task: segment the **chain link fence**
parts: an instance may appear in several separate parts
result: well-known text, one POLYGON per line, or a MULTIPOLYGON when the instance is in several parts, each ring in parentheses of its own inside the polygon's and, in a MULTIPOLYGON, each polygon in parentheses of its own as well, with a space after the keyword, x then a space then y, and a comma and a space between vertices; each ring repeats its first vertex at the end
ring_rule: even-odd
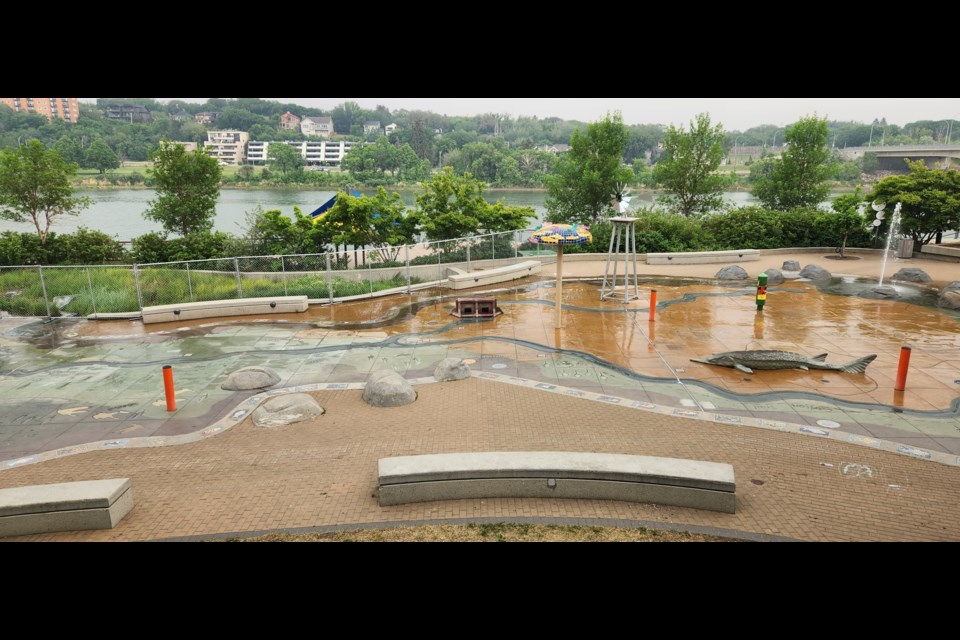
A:
POLYGON ((108 317, 113 314, 136 315, 147 307, 233 299, 287 296, 306 296, 312 301, 327 301, 370 297, 410 291, 417 287, 434 285, 447 280, 453 269, 469 272, 503 267, 528 259, 530 255, 550 255, 528 242, 531 232, 523 231, 396 247, 344 250, 326 254, 310 255, 245 257, 157 264, 112 266, 0 267, 0 313, 19 317, 108 317))

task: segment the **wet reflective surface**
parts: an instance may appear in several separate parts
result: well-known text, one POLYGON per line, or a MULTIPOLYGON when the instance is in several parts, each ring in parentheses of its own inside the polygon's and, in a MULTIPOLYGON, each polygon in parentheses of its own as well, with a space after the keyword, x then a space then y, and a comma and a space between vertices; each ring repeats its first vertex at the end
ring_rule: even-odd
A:
POLYGON ((744 418, 803 425, 820 432, 823 423, 866 440, 874 438, 960 455, 960 327, 957 317, 936 309, 927 290, 905 287, 900 301, 871 301, 854 297, 871 283, 848 277, 820 285, 796 281, 772 288, 764 314, 756 311, 754 287, 722 287, 706 280, 645 280, 645 286, 658 288, 658 320, 650 324, 647 303, 600 302, 598 282, 565 284, 563 329, 555 327, 553 282, 542 280, 482 294, 496 296, 505 315, 488 322, 461 322, 450 316, 455 296, 441 290, 312 309, 308 314, 159 325, 74 321, 0 326, 0 460, 106 438, 176 435, 205 427, 241 396, 218 389, 228 373, 244 366, 261 365, 277 369, 285 386, 363 382, 372 371, 391 368, 411 378, 430 378, 437 362, 447 357, 466 358, 480 374, 525 380, 573 395, 594 393, 613 400, 716 415, 717 420, 735 424, 744 418), (690 362, 719 353, 744 350, 780 350, 811 356, 829 352, 828 363, 843 364, 875 353, 879 357, 863 376, 823 371, 760 371, 753 374, 690 362), (159 368, 166 363, 175 367, 182 408, 172 420, 160 405, 159 368), (905 344, 914 349, 907 393, 893 392, 900 350, 905 344))

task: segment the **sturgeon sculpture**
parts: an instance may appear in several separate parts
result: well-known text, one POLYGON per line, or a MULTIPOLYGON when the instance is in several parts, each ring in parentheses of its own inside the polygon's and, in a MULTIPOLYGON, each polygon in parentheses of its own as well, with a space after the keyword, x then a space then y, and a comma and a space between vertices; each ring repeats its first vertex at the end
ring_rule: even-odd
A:
POLYGON ((866 372, 868 366, 877 359, 878 355, 872 355, 856 360, 845 365, 832 365, 825 362, 829 354, 823 354, 812 358, 795 353, 780 351, 742 351, 718 354, 706 359, 695 359, 690 361, 715 366, 733 368, 747 374, 753 374, 755 370, 783 370, 798 369, 806 371, 813 370, 833 371, 854 374, 862 374, 866 372))

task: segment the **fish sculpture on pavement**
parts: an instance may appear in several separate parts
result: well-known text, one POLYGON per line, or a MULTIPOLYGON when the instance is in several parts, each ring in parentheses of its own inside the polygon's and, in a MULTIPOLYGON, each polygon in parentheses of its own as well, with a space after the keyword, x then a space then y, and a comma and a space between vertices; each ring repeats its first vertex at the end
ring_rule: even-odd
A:
POLYGON ((872 355, 856 360, 845 365, 832 365, 825 362, 829 354, 823 354, 812 358, 795 353, 780 351, 741 351, 718 354, 706 359, 694 359, 693 362, 722 367, 733 368, 747 374, 753 374, 755 370, 783 370, 798 369, 806 371, 813 370, 821 370, 857 374, 865 374, 868 366, 877 359, 878 355, 872 355))

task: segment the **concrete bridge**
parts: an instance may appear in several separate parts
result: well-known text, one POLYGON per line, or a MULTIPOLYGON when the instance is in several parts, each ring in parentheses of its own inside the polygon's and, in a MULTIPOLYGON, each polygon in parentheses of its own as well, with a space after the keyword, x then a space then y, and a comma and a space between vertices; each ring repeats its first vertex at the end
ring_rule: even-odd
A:
POLYGON ((861 159, 867 152, 876 154, 882 170, 893 171, 906 171, 905 160, 917 161, 922 159, 930 168, 941 168, 960 167, 960 143, 948 145, 913 145, 891 146, 853 147, 843 149, 841 153, 846 158, 852 160, 861 159))

